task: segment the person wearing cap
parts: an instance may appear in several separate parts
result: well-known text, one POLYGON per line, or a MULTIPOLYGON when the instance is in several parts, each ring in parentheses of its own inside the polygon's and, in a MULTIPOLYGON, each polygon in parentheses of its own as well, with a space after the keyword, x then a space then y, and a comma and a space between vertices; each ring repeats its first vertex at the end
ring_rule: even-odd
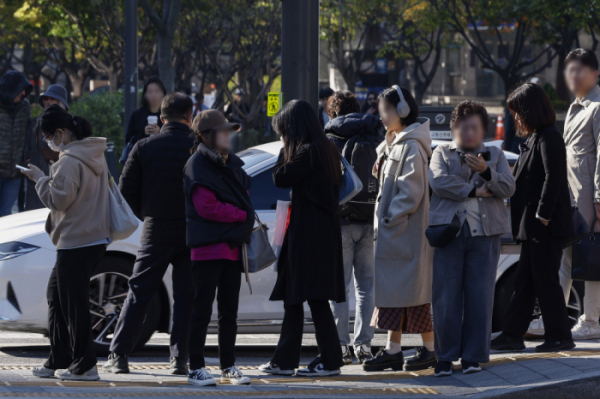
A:
POLYGON ((32 85, 22 73, 17 71, 10 71, 2 76, 0 80, 0 140, 1 144, 0 149, 0 217, 11 214, 13 206, 17 200, 21 184, 22 175, 16 167, 22 160, 26 136, 31 119, 30 104, 27 97, 32 90, 32 85))
MULTIPOLYGON (((50 149, 43 138, 41 130, 38 123, 40 115, 32 120, 28 129, 23 153, 24 165, 31 163, 38 166, 45 175, 49 175, 50 166, 58 160, 58 153, 50 149)), ((66 88, 58 84, 54 84, 49 86, 45 92, 39 96, 38 103, 45 109, 55 104, 67 111, 69 110, 68 101, 68 94, 66 88)), ((44 204, 40 200, 35 188, 36 182, 30 179, 25 179, 24 185, 22 183, 21 190, 25 192, 19 198, 20 203, 19 208, 27 211, 44 208, 44 204)))
POLYGON ((170 368, 172 374, 187 375, 187 363, 189 348, 189 325, 192 307, 193 289, 191 270, 190 251, 186 244, 185 200, 183 192, 183 169, 190 155, 190 150, 194 141, 190 130, 193 108, 192 100, 184 93, 169 93, 161 102, 161 118, 164 124, 159 133, 139 140, 133 147, 121 175, 119 189, 134 213, 144 223, 137 257, 129 283, 129 291, 114 332, 108 360, 103 367, 105 371, 113 373, 129 373, 128 357, 134 349, 142 331, 142 327, 147 311, 156 311, 148 307, 162 285, 163 278, 168 266, 172 264, 173 308, 170 341, 170 368))
POLYGON ((250 378, 244 376, 235 365, 235 347, 237 331, 237 315, 243 265, 241 255, 241 245, 249 242, 254 223, 255 215, 248 192, 251 185, 251 179, 242 168, 244 162, 230 150, 230 134, 239 129, 239 124, 229 122, 219 111, 212 109, 198 113, 191 128, 196 135, 196 142, 184 171, 184 186, 187 227, 187 243, 191 250, 193 280, 195 289, 190 334, 190 372, 188 379, 189 383, 199 386, 216 385, 216 381, 205 367, 204 350, 208 326, 211 319, 214 299, 217 292, 219 357, 222 379, 236 385, 250 385, 250 378))
POLYGON ((234 91, 234 101, 228 104, 225 110, 224 114, 227 119, 233 120, 237 122, 242 122, 247 115, 249 114, 250 110, 250 106, 244 101, 244 97, 245 93, 243 89, 239 88, 234 91))

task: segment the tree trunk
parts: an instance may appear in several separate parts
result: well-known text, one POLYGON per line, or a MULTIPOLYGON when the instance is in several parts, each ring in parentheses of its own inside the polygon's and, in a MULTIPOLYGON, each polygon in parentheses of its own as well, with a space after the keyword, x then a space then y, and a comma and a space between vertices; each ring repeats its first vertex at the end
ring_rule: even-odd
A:
POLYGON ((159 76, 165 86, 168 94, 173 91, 175 82, 174 69, 172 63, 172 51, 173 37, 168 35, 159 35, 157 49, 157 61, 159 76))
POLYGON ((558 62, 556 73, 555 84, 555 89, 557 93, 559 99, 567 103, 571 103, 570 93, 568 88, 566 82, 564 74, 564 61, 566 54, 565 46, 561 46, 557 56, 558 62))

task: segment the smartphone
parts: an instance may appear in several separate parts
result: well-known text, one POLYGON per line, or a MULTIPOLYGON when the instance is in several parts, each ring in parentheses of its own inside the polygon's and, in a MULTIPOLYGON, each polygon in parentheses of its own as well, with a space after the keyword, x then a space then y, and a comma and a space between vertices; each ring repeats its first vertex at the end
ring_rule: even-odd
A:
POLYGON ((479 154, 483 155, 482 156, 482 159, 487 162, 491 160, 491 155, 490 151, 485 151, 479 154))
POLYGON ((17 168, 24 171, 30 171, 31 169, 24 167, 20 165, 16 165, 16 169, 17 168))

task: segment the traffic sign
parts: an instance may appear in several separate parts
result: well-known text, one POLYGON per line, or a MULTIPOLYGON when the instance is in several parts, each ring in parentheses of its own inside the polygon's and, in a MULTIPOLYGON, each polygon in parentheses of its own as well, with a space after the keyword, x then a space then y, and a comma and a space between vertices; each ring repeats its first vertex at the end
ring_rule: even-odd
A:
POLYGON ((281 103, 281 96, 279 92, 269 92, 268 95, 267 114, 268 118, 273 116, 279 111, 281 103))

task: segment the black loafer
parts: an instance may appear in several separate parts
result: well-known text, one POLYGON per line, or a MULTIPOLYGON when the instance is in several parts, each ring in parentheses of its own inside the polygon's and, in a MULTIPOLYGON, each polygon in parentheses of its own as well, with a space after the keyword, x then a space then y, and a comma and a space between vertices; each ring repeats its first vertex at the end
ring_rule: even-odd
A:
POLYGON ((398 353, 393 355, 389 354, 382 347, 376 356, 363 362, 363 370, 368 372, 377 371, 382 371, 387 369, 398 370, 402 370, 404 365, 403 355, 401 351, 398 353))
POLYGON ((557 352, 563 350, 569 350, 575 348, 576 344, 572 341, 553 341, 549 342, 545 342, 535 348, 536 352, 544 353, 545 352, 557 352))
POLYGON ((521 338, 509 336, 508 334, 503 333, 491 341, 490 347, 492 350, 503 351, 517 351, 526 349, 523 339, 521 338))
POLYGON ((170 373, 174 375, 187 375, 189 370, 188 371, 187 358, 183 358, 171 357, 170 360, 170 373))
POLYGON ((412 371, 428 369, 428 368, 435 367, 437 363, 435 351, 430 351, 423 347, 417 347, 415 355, 406 359, 403 366, 403 371, 412 371))

